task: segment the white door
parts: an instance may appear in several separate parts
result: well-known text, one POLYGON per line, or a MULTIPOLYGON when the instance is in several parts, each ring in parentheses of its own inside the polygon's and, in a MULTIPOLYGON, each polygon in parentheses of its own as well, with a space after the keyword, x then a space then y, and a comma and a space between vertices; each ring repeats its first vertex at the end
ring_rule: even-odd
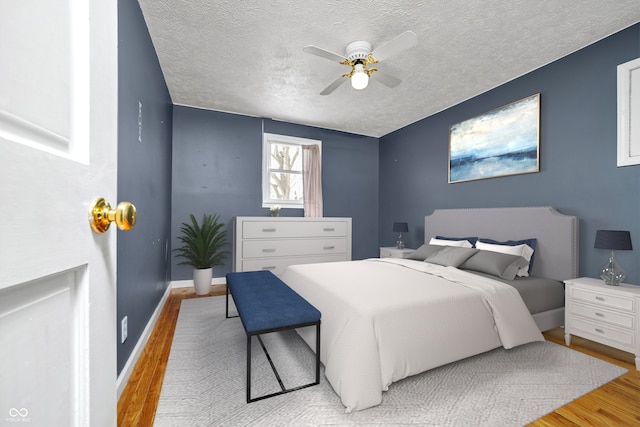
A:
POLYGON ((0 425, 59 426, 116 426, 116 228, 112 227, 104 234, 93 234, 88 221, 89 204, 94 198, 105 197, 112 205, 116 203, 117 93, 117 1, 99 0, 0 0, 0 425))

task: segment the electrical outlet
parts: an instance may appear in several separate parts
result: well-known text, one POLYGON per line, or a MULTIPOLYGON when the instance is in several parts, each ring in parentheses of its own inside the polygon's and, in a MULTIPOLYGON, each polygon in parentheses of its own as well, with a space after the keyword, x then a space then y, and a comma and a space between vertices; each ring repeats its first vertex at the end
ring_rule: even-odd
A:
POLYGON ((121 343, 123 343, 126 341, 128 334, 128 317, 126 316, 122 319, 121 324, 121 343))

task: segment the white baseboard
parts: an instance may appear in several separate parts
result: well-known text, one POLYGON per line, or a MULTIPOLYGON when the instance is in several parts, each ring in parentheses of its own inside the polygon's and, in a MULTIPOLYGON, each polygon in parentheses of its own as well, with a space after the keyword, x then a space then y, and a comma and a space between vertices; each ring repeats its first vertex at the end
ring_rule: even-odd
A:
POLYGON ((130 376, 153 330, 161 312, 164 307, 172 288, 171 283, 167 288, 154 312, 148 322, 144 330, 135 346, 124 367, 117 379, 117 395, 118 401, 127 384, 130 376))
MULTIPOLYGON (((172 288, 176 288, 193 287, 194 285, 193 280, 180 280, 178 281, 171 281, 170 283, 170 287, 172 288)), ((214 277, 212 280, 212 285, 216 285, 225 284, 226 282, 226 278, 224 277, 214 277)))

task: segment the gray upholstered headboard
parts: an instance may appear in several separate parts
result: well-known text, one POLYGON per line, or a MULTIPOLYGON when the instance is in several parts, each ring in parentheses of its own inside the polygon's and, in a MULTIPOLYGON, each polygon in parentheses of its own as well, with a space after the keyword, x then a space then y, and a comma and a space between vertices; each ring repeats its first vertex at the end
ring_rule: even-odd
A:
POLYGON ((449 237, 483 237, 501 241, 537 238, 537 243, 531 275, 562 280, 578 277, 578 217, 565 215, 550 207, 520 207, 515 208, 440 209, 436 210, 430 215, 425 217, 425 243, 437 235, 449 237))

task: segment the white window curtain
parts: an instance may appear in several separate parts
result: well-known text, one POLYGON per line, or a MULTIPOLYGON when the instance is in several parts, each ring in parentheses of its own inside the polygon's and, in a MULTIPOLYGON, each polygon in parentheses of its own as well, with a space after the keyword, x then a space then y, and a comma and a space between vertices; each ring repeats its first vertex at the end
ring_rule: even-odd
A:
POLYGON ((304 217, 323 217, 322 180, 320 152, 318 145, 303 145, 303 179, 304 201, 304 217))

